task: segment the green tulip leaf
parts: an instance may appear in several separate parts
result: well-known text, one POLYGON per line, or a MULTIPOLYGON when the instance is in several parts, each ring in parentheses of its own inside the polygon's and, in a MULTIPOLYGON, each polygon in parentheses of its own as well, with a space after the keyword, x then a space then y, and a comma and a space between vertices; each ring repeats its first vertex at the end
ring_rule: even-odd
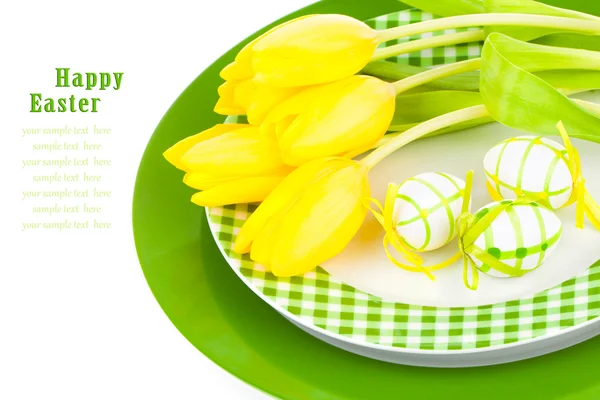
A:
MULTIPOLYGON (((426 71, 428 68, 403 64, 387 61, 377 61, 369 64, 362 70, 362 74, 374 76, 387 81, 397 81, 416 74, 426 71)), ((474 71, 439 79, 424 86, 430 90, 447 90, 470 91, 478 91, 479 85, 479 72, 474 71)))
POLYGON ((512 62, 502 50, 506 51, 506 36, 498 33, 493 33, 488 38, 483 48, 481 69, 480 92, 484 102, 491 116, 500 123, 527 132, 543 135, 558 135, 556 125, 558 121, 562 120, 570 135, 574 137, 600 143, 600 119, 597 114, 590 112, 558 91, 548 83, 512 62))
POLYGON ((534 74, 542 79, 553 87, 569 91, 576 91, 600 89, 600 70, 584 70, 571 69, 567 70, 559 70, 541 71, 534 74))
POLYGON ((408 5, 422 10, 438 16, 444 17, 469 14, 484 13, 484 7, 483 0, 432 0, 403 0, 402 2, 408 5))
MULTIPOLYGON (((492 13, 509 13, 532 14, 583 19, 600 21, 600 18, 592 15, 571 10, 551 6, 531 0, 484 0, 485 12, 492 13)), ((523 27, 490 26, 485 28, 487 34, 494 32, 499 32, 518 39, 527 41, 538 38, 542 36, 559 32, 560 30, 553 29, 521 26, 523 27)))
POLYGON ((547 35, 536 39, 530 42, 543 45, 552 46, 591 50, 596 51, 600 51, 600 41, 597 36, 586 35, 574 33, 557 33, 555 34, 547 35))
POLYGON ((600 70, 600 52, 543 45, 525 42, 502 34, 495 34, 493 37, 493 47, 505 57, 510 63, 514 64, 527 71, 532 72, 551 70, 573 69, 594 70, 600 70))
MULTIPOLYGON (((600 70, 583 70, 571 65, 567 65, 569 69, 543 71, 535 72, 535 75, 540 77, 556 88, 568 90, 585 90, 600 89, 600 70)), ((426 85, 411 89, 410 93, 427 92, 438 90, 469 91, 479 91, 480 74, 478 70, 437 80, 426 85)), ((377 77, 387 81, 396 81, 426 71, 427 68, 402 64, 386 61, 379 61, 368 64, 361 73, 377 77)))
MULTIPOLYGON (((396 110, 389 131, 394 132, 402 132, 430 119, 450 112, 477 105, 483 104, 482 96, 477 92, 463 91, 435 91, 430 92, 398 96, 396 100, 396 110)), ((477 120, 453 126, 441 132, 436 132, 436 134, 445 133, 483 124, 494 120, 490 118, 483 118, 481 121, 477 120)))

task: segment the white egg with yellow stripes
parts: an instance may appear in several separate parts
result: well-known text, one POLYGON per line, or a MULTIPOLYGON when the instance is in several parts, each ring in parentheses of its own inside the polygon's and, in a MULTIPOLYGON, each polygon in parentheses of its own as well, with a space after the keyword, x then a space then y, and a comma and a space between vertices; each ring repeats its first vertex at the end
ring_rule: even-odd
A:
POLYGON ((519 203, 519 201, 505 200, 488 204, 476 212, 472 223, 468 229, 475 229, 478 236, 474 241, 474 246, 465 249, 479 270, 494 277, 517 277, 532 271, 541 265, 555 249, 560 239, 562 232, 562 225, 560 220, 553 211, 537 203, 531 202, 519 203))
POLYGON ((543 204, 555 209, 565 206, 571 198, 573 190, 573 179, 568 164, 569 157, 566 148, 558 143, 545 137, 522 136, 506 140, 493 147, 484 157, 484 167, 488 183, 488 188, 495 199, 514 199, 524 195, 531 195, 537 197, 543 204))
POLYGON ((458 232, 456 221, 461 212, 465 187, 464 181, 452 175, 443 173, 422 173, 405 181, 398 187, 393 214, 393 221, 396 231, 406 245, 415 251, 430 251, 440 248, 452 240, 458 232))

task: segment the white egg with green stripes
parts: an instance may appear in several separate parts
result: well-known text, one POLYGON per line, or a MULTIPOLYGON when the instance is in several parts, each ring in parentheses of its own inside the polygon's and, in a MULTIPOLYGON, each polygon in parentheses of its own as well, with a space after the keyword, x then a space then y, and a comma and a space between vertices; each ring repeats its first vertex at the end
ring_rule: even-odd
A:
MULTIPOLYGON (((532 271, 541 265, 555 249, 560 239, 562 232, 562 225, 560 220, 553 211, 537 203, 529 204, 512 204, 498 214, 478 238, 474 242, 475 246, 499 260, 511 268, 504 271, 498 270, 484 263, 476 257, 472 257, 478 269, 486 274, 497 277, 513 277, 520 276, 532 271)), ((495 202, 483 207, 475 213, 475 221, 478 221, 497 207, 501 207, 511 200, 505 200, 501 202, 495 202)))
POLYGON ((514 199, 524 195, 533 195, 539 197, 542 203, 554 209, 560 208, 566 204, 571 197, 573 189, 573 180, 567 162, 568 158, 567 151, 562 145, 545 137, 521 136, 505 140, 494 147, 484 156, 484 167, 487 179, 492 191, 496 192, 502 199, 514 199))
POLYGON ((464 181, 452 175, 438 172, 421 173, 405 181, 399 186, 394 207, 393 218, 396 230, 405 243, 415 251, 429 251, 437 249, 451 241, 456 235, 458 230, 456 221, 461 212, 465 185, 464 181))

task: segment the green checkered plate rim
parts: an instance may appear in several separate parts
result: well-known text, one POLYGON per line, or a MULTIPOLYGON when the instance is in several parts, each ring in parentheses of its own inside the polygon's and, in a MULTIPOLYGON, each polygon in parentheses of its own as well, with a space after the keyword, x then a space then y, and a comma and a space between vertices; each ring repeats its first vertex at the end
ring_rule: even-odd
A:
MULTIPOLYGON (((233 251, 233 243, 240 228, 255 209, 255 205, 242 204, 230 206, 207 208, 209 225, 218 246, 231 267, 250 288, 274 308, 289 318, 309 328, 344 341, 360 345, 399 351, 474 351, 513 345, 552 336, 583 326, 600 315, 600 261, 578 275, 552 288, 528 297, 495 304, 472 307, 433 307, 385 301, 341 282, 320 268, 299 277, 278 278, 250 259, 247 254, 239 255, 233 251)), ((465 44, 425 50, 392 58, 395 62, 421 66, 432 66, 479 57, 482 43, 465 44)), ((433 15, 414 9, 381 16, 367 22, 372 28, 383 29, 431 19, 433 15)), ((237 118, 231 116, 226 122, 235 122, 237 118)), ((423 35, 401 40, 415 40, 423 35)), ((445 34, 458 31, 449 30, 445 34)))

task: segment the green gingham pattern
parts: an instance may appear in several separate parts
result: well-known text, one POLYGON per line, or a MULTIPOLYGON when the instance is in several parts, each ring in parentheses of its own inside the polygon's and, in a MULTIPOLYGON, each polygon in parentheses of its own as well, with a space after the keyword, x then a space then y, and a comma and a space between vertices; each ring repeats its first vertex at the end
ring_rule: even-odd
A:
MULTIPOLYGON (((600 263, 556 287, 526 298, 486 306, 462 308, 442 308, 387 302, 340 282, 320 268, 299 277, 278 278, 250 260, 247 254, 242 256, 232 251, 233 243, 240 228, 256 206, 243 204, 207 209, 209 224, 218 244, 231 266, 250 287, 279 311, 300 321, 307 326, 312 326, 344 340, 390 347, 425 350, 463 350, 498 346, 553 334, 596 318, 600 313, 600 263)), ((398 58, 398 62, 408 62, 415 65, 436 65, 479 56, 481 47, 474 44, 423 51, 398 58)), ((430 19, 432 15, 412 10, 379 17, 369 22, 371 26, 381 29, 430 19)))
MULTIPOLYGON (((479 57, 481 53, 481 42, 468 43, 431 49, 427 49, 390 58, 387 60, 412 65, 425 67, 462 61, 473 58, 479 57)), ((416 9, 413 9, 381 16, 365 22, 371 27, 378 30, 382 30, 433 19, 432 15, 416 9)), ((393 40, 382 44, 380 47, 385 47, 418 39, 477 29, 479 28, 459 28, 445 30, 393 40)))

